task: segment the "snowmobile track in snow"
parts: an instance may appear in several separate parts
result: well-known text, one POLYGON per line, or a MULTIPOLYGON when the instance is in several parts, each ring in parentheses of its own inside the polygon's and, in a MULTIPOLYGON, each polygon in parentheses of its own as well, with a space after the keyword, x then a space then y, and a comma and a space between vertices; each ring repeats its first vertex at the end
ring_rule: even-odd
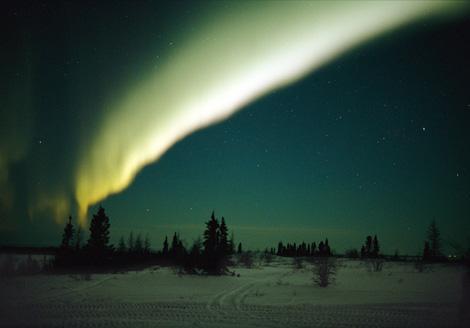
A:
POLYGON ((0 327, 57 327, 61 326, 74 327, 258 327, 406 327, 458 327, 456 319, 455 305, 449 304, 350 305, 305 305, 287 306, 249 305, 238 302, 252 286, 247 284, 218 295, 209 306, 202 303, 122 303, 108 304, 62 303, 32 304, 20 307, 6 307, 0 310, 0 327))

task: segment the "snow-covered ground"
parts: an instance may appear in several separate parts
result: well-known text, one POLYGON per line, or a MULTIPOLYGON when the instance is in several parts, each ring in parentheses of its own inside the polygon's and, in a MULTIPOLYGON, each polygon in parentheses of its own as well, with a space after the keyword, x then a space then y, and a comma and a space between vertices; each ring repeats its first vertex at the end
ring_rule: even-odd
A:
POLYGON ((468 274, 461 266, 438 264, 428 266, 420 273, 412 263, 385 263, 381 272, 371 272, 361 261, 337 260, 336 283, 325 288, 316 287, 312 280, 312 265, 306 261, 301 269, 295 269, 291 259, 274 257, 273 262, 258 264, 250 269, 235 266, 230 268, 241 276, 222 276, 218 277, 179 275, 171 268, 153 267, 144 270, 113 274, 73 275, 36 275, 17 277, 0 278, 0 326, 95 327, 276 327, 470 327, 468 319, 470 311, 468 274))

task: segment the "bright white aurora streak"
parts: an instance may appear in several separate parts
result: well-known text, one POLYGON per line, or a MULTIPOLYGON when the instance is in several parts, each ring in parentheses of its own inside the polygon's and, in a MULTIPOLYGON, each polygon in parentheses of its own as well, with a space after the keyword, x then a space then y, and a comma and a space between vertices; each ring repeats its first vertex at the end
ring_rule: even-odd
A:
POLYGON ((91 145, 84 149, 77 169, 75 194, 83 223, 89 206, 127 187, 142 167, 156 160, 176 142, 196 130, 225 119, 251 101, 275 89, 299 79, 352 47, 394 28, 432 14, 444 14, 461 7, 463 3, 434 1, 346 2, 249 2, 232 5, 231 9, 220 12, 209 18, 202 28, 187 36, 187 40, 180 45, 176 44, 174 52, 160 72, 132 87, 127 95, 117 99, 109 115, 100 127, 91 145))

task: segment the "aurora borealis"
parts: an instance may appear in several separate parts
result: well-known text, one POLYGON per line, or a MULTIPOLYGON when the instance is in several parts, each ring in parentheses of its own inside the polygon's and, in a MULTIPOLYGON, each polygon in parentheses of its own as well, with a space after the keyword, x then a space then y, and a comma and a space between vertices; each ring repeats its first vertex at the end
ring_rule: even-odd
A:
MULTIPOLYGON (((448 26, 468 26, 468 7, 462 2, 217 2, 167 3, 153 2, 104 4, 85 6, 77 3, 12 5, 3 15, 9 32, 2 55, 4 95, 1 100, 0 187, 1 234, 10 242, 27 242, 15 232, 25 225, 37 226, 34 240, 46 244, 55 242, 50 238, 70 212, 85 224, 88 207, 103 202, 120 231, 155 229, 156 244, 162 234, 201 224, 213 208, 226 216, 242 239, 244 232, 255 248, 274 242, 278 232, 289 225, 295 238, 304 239, 315 233, 356 241, 367 231, 380 234, 391 243, 408 230, 406 251, 415 250, 414 238, 419 238, 428 221, 435 215, 450 236, 468 226, 469 206, 468 168, 470 151, 461 144, 469 132, 460 125, 468 123, 468 101, 461 79, 468 67, 453 75, 455 69, 432 55, 416 64, 424 70, 436 70, 442 74, 413 76, 413 67, 404 50, 399 58, 385 52, 384 57, 403 71, 403 88, 398 87, 393 67, 382 66, 370 46, 385 47, 381 38, 393 38, 393 47, 410 48, 411 57, 420 51, 411 45, 409 34, 426 39, 430 32, 449 36, 448 26), (364 48, 376 63, 354 60, 354 53, 364 48), (324 86, 342 78, 349 79, 341 90, 333 92, 324 86), (331 115, 348 126, 336 127, 325 118, 331 115), (355 76, 331 69, 340 61, 344 71, 359 74, 355 76), (392 109, 377 116, 371 105, 392 109), (414 94, 403 92, 401 99, 390 96, 402 90, 413 90, 414 94), (283 127, 267 128, 268 122, 283 123, 283 127), (449 110, 449 120, 441 120, 442 110, 449 110), (354 131, 363 131, 363 140, 355 138, 354 131), (356 89, 358 98, 343 95, 356 89), (280 110, 278 103, 294 103, 280 110), (371 91, 361 92, 361 85, 367 85, 371 91), (374 146, 392 147, 378 152, 374 146), (398 168, 390 174, 387 164, 398 168), (379 66, 384 72, 374 75, 379 66), (405 202, 396 201, 406 194, 405 202), (368 82, 367 75, 378 80, 368 82)), ((432 53, 448 53, 456 68, 464 66, 464 43, 451 40, 422 43, 432 53)))

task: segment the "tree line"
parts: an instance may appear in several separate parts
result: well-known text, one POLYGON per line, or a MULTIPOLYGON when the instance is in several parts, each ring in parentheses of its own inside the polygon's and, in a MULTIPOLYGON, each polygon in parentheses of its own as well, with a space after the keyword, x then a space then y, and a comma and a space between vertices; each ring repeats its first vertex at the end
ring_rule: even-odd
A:
MULTIPOLYGON (((243 253, 242 243, 235 244, 233 232, 229 235, 229 230, 224 217, 218 219, 213 211, 207 222, 201 238, 197 238, 190 247, 186 247, 179 234, 175 232, 170 241, 167 235, 163 241, 161 251, 152 251, 149 237, 131 232, 126 242, 124 236, 120 237, 117 248, 110 244, 110 221, 101 205, 92 218, 89 227, 89 238, 84 245, 81 227, 75 228, 72 222, 72 217, 69 217, 64 228, 61 244, 55 258, 55 266, 60 267, 67 267, 79 265, 93 265, 98 266, 110 264, 130 264, 146 260, 156 260, 180 266, 186 271, 192 273, 204 272, 211 274, 221 274, 227 272, 227 268, 230 264, 230 256, 236 253, 243 253)), ((307 243, 287 243, 279 242, 276 248, 266 249, 265 253, 286 257, 329 257, 333 254, 327 237, 324 241, 307 243)), ((440 232, 435 221, 432 221, 428 229, 422 256, 423 261, 436 261, 445 259, 441 251, 440 232)), ((355 248, 346 252, 346 257, 359 258, 382 258, 379 241, 377 235, 368 235, 360 249, 360 254, 355 248)))
MULTIPOLYGON (((331 256, 332 254, 331 247, 330 249, 328 238, 326 238, 325 241, 320 241, 317 248, 316 242, 308 243, 303 242, 297 245, 294 241, 294 243, 287 243, 285 246, 281 240, 278 244, 276 255, 280 256, 289 257, 298 257, 315 256, 313 257, 331 256)), ((270 253, 274 254, 274 249, 272 248, 270 253)))
POLYGON ((100 206, 96 214, 94 214, 89 226, 89 238, 86 244, 82 245, 82 234, 80 226, 76 232, 70 216, 63 231, 61 244, 55 258, 55 266, 59 268, 65 268, 73 266, 83 266, 90 265, 97 266, 131 264, 146 260, 150 261, 155 260, 180 266, 186 271, 192 273, 204 272, 211 274, 219 274, 226 273, 229 263, 229 257, 236 252, 241 253, 243 248, 240 242, 236 248, 233 233, 229 235, 229 230, 224 218, 216 219, 214 211, 206 223, 202 240, 198 237, 190 247, 186 248, 178 233, 174 232, 171 243, 165 235, 161 251, 155 252, 151 251, 151 245, 148 236, 144 238, 139 234, 135 235, 131 232, 126 242, 122 235, 116 248, 110 244, 110 223, 109 218, 106 214, 104 208, 100 206))

